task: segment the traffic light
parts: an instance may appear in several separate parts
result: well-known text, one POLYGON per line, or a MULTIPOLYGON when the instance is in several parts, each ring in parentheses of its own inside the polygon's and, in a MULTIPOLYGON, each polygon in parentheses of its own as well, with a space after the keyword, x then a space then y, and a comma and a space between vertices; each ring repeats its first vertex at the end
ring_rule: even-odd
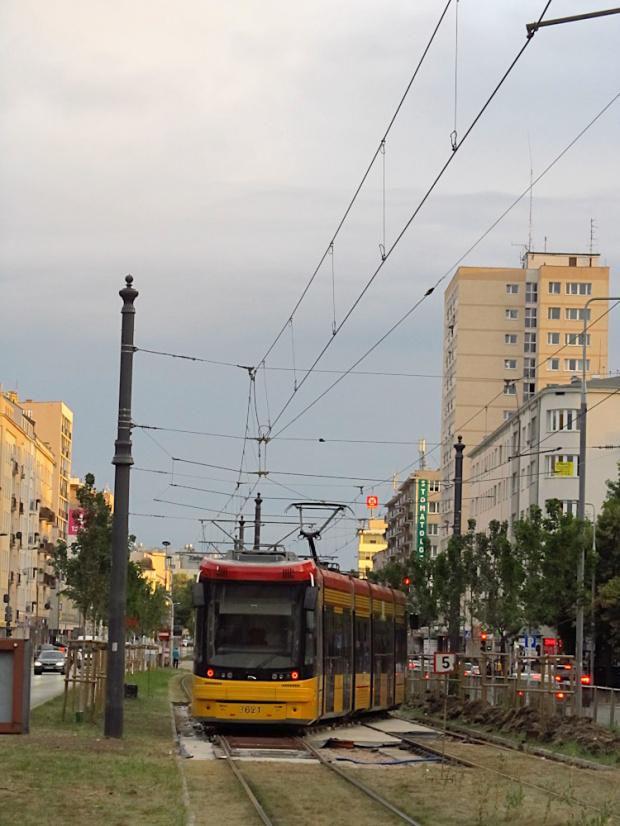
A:
POLYGON ((485 632, 481 632, 480 643, 480 647, 481 653, 485 653, 486 649, 487 633, 485 632))
POLYGON ((410 577, 408 576, 406 576, 403 581, 405 587, 409 587, 410 583, 410 577))
POLYGON ((7 604, 5 608, 5 622, 9 624, 12 620, 13 616, 13 610, 11 606, 7 604))

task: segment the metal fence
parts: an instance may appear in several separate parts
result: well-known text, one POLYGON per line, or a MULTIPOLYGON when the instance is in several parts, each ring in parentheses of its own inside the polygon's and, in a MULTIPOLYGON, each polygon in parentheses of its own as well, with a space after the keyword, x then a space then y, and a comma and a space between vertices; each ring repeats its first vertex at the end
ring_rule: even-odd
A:
MULTIPOLYGON (((407 685, 407 700, 414 700, 432 696, 439 697, 449 694, 463 700, 479 701, 485 706, 504 706, 514 708, 535 707, 543 718, 553 715, 572 715, 576 714, 573 658, 565 656, 542 657, 534 663, 531 658, 516 658, 506 654, 475 658, 460 653, 456 658, 455 670, 448 674, 435 674, 433 665, 434 657, 426 655, 410 661, 407 685)), ((581 717, 589 718, 599 725, 610 728, 620 724, 620 690, 606 687, 582 685, 582 704, 581 717)))

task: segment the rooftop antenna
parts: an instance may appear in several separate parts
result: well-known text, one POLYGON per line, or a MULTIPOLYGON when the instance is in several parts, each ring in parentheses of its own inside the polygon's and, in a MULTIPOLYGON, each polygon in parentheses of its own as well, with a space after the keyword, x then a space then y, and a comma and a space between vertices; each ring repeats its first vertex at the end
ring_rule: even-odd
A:
POLYGON ((426 439, 420 439, 418 443, 419 455, 419 469, 423 470, 427 468, 426 455, 426 439))
POLYGON ((528 133, 528 143, 530 158, 530 188, 529 211, 529 227, 528 248, 528 252, 532 252, 532 223, 533 201, 533 165, 531 144, 529 132, 528 133))
POLYGON ((591 217, 590 224, 590 255, 592 255, 593 251, 595 236, 595 230, 597 227, 595 223, 595 219, 591 217))
POLYGON ((398 471, 396 471, 393 476, 393 488, 394 490, 398 490, 399 484, 399 476, 398 471))

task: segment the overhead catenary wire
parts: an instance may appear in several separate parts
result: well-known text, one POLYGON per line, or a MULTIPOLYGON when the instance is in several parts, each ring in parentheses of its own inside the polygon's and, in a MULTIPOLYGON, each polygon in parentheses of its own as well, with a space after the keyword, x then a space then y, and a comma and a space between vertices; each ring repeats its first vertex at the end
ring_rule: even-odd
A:
MULTIPOLYGON (((385 257, 376 268, 367 282, 344 316, 337 329, 321 350, 309 369, 298 384, 297 389, 302 386, 332 344, 337 335, 347 322, 397 246, 400 242, 439 182, 457 155, 457 151, 464 144, 527 48, 533 38, 529 36, 465 132, 461 140, 443 165, 424 195, 388 250, 386 250, 385 257)), ((273 426, 275 426, 294 398, 296 393, 292 393, 280 411, 273 421, 273 426)), ((444 275, 429 289, 425 293, 418 303, 418 306, 447 276, 444 275)), ((539 19, 542 19, 552 0, 548 0, 539 19)))
POLYGON ((452 0, 448 0, 408 84, 381 140, 355 192, 334 232, 327 247, 295 305, 286 322, 269 347, 260 361, 264 363, 276 345, 286 329, 289 319, 293 317, 308 292, 328 254, 329 248, 336 240, 373 167, 382 146, 386 140, 396 120, 412 86, 427 55, 446 15, 452 0))

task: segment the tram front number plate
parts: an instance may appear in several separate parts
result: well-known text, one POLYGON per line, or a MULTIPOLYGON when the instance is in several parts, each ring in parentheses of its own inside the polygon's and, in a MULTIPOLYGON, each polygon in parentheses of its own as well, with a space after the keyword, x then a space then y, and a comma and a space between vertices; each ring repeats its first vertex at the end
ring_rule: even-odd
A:
POLYGON ((261 703, 255 704, 227 703, 220 703, 217 717, 224 718, 242 718, 285 719, 286 706, 282 704, 261 703))

